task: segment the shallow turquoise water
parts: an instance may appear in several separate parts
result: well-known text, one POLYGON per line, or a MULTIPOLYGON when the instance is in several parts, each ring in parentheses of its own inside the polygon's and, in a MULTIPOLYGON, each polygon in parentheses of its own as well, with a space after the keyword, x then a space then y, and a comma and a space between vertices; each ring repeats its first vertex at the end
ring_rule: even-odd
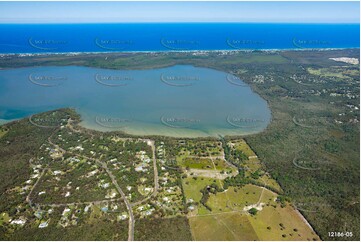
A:
POLYGON ((149 134, 167 135, 181 137, 190 137, 228 135, 239 135, 260 132, 270 123, 271 113, 265 100, 251 90, 249 86, 233 76, 226 73, 210 69, 190 66, 175 66, 163 69, 143 70, 108 70, 84 67, 68 66, 70 67, 45 67, 12 69, 0 71, 0 119, 11 120, 25 117, 32 114, 64 107, 74 107, 81 115, 83 120, 82 125, 89 128, 105 131, 109 130, 121 130, 129 133, 142 135, 149 134))

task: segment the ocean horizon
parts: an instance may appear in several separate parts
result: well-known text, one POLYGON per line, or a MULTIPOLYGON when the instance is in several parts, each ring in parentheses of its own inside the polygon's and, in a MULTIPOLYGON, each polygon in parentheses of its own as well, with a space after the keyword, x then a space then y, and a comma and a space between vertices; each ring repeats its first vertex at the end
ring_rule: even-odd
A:
POLYGON ((0 24, 0 54, 42 54, 75 53, 139 52, 211 51, 254 50, 282 50, 335 49, 360 48, 360 24, 332 24, 270 23, 117 23, 61 24, 17 24, 0 24))

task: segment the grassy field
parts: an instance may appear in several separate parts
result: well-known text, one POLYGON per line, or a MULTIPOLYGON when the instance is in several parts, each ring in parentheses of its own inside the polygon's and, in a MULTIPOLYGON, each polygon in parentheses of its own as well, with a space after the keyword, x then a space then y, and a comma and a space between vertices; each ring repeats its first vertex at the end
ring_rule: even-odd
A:
POLYGON ((226 191, 215 194, 211 194, 207 204, 212 208, 212 212, 189 217, 192 234, 194 240, 314 240, 319 240, 319 238, 307 224, 303 220, 295 209, 290 204, 283 207, 275 201, 278 195, 273 192, 254 185, 247 185, 241 188, 235 188, 231 187, 226 191), (243 209, 247 206, 260 204, 261 209, 253 216, 243 209))
POLYGON ((319 238, 303 221, 299 216, 297 212, 293 207, 288 205, 282 209, 279 205, 275 208, 271 206, 267 206, 255 216, 248 215, 249 220, 256 233, 259 240, 299 240, 303 241, 310 240, 319 240, 319 238))
POLYGON ((214 215, 206 216, 201 216, 193 217, 189 218, 189 221, 192 233, 193 240, 198 240, 221 241, 228 240, 232 241, 236 240, 241 241, 245 241, 258 240, 257 235, 252 225, 249 221, 246 215, 241 214, 236 212, 226 213, 214 215))
POLYGON ((207 215, 191 217, 189 219, 193 240, 218 240, 222 241, 227 240, 238 240, 242 241, 261 240, 287 241, 290 240, 302 241, 313 240, 319 240, 319 237, 313 233, 307 225, 303 222, 294 209, 290 206, 283 208, 279 207, 275 208, 271 206, 268 206, 254 216, 247 214, 242 214, 238 212, 226 212, 218 214, 207 215))
POLYGON ((254 240, 285 240, 300 240, 304 241, 311 240, 319 240, 318 236, 313 233, 299 218, 291 206, 284 208, 279 208, 267 207, 260 213, 255 216, 252 216, 235 212, 225 213, 213 215, 193 217, 189 218, 192 234, 194 240, 218 240, 222 241, 227 240, 249 241, 254 240), (281 228, 280 224, 284 225, 281 228))
POLYGON ((218 184, 222 181, 208 178, 197 178, 196 180, 191 177, 187 177, 187 178, 182 179, 182 184, 185 196, 187 200, 192 199, 195 203, 199 203, 194 212, 196 214, 206 214, 210 212, 206 209, 204 207, 200 202, 201 198, 202 198, 202 194, 200 191, 208 185, 214 184, 218 184))
POLYGON ((259 201, 262 203, 268 203, 273 205, 277 204, 274 201, 277 196, 278 195, 266 189, 263 192, 263 188, 253 185, 247 185, 240 188, 229 187, 225 192, 218 193, 215 195, 211 194, 207 204, 211 207, 213 212, 243 211, 243 207, 255 204, 259 201))
POLYGON ((184 140, 183 142, 179 141, 181 145, 181 148, 178 154, 180 156, 193 156, 207 158, 211 156, 222 156, 223 152, 221 144, 218 140, 184 140))
POLYGON ((214 159, 212 163, 212 160, 209 158, 192 158, 188 157, 186 158, 180 159, 179 165, 185 168, 187 167, 190 168, 197 169, 214 170, 215 167, 218 170, 229 170, 229 167, 225 161, 220 159, 214 159), (214 166, 213 164, 214 161, 214 166))
POLYGON ((353 76, 357 75, 358 74, 357 70, 348 69, 342 68, 322 68, 316 69, 312 68, 308 68, 307 70, 310 74, 319 76, 324 77, 334 77, 344 79, 349 79, 353 76))
POLYGON ((197 169, 213 169, 213 165, 211 159, 206 158, 202 159, 198 158, 187 158, 189 157, 182 159, 179 164, 179 165, 183 167, 187 167, 197 169))
POLYGON ((202 195, 200 191, 202 189, 208 185, 215 183, 218 184, 219 181, 217 180, 212 179, 208 178, 197 178, 197 180, 194 179, 190 177, 188 177, 182 180, 184 192, 187 199, 192 199, 197 202, 201 199, 202 195))
MULTIPOLYGON (((210 211, 200 203, 202 196, 201 190, 207 186, 215 183, 218 185, 220 181, 211 179, 187 177, 183 179, 183 187, 186 198, 191 199, 198 204, 195 210, 188 214, 193 240, 310 240, 314 239, 319 240, 319 238, 305 222, 298 212, 290 204, 281 206, 280 203, 276 201, 278 194, 265 188, 250 184, 240 187, 230 187, 225 191, 214 194, 210 193, 206 205, 212 209, 210 211), (251 215, 248 211, 251 207, 256 207, 258 211, 256 215, 251 215)), ((246 169, 246 176, 252 177, 252 173, 261 170, 262 174, 256 181, 281 191, 281 189, 277 182, 273 179, 264 171, 264 167, 255 153, 243 139, 237 139, 228 143, 232 148, 242 152, 249 158, 242 162, 242 167, 246 169)), ((179 164, 186 165, 193 168, 203 168, 204 163, 196 163, 193 167, 191 163, 183 164, 185 160, 189 162, 195 160, 184 158, 187 156, 185 153, 183 159, 179 159, 179 164)))
POLYGON ((256 155, 252 149, 249 146, 243 139, 238 139, 240 140, 235 140, 231 142, 230 143, 231 147, 232 145, 234 149, 241 150, 247 157, 254 156, 256 155))

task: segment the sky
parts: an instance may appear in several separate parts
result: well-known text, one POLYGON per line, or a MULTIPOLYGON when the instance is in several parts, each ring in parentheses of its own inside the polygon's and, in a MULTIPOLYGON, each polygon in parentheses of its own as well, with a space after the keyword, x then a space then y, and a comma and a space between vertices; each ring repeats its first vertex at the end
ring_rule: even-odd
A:
POLYGON ((360 23, 360 4, 357 0, 352 2, 0 2, 0 23, 95 23, 114 22, 118 23, 125 22, 273 22, 296 23, 360 23))

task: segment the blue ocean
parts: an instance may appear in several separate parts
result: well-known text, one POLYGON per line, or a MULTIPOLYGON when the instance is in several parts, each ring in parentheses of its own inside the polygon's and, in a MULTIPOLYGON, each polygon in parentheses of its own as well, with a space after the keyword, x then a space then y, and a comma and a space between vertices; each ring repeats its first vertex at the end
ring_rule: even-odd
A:
POLYGON ((360 24, 306 24, 244 23, 115 23, 113 24, 0 24, 0 53, 48 53, 71 52, 110 52, 147 51, 181 51, 204 50, 223 50, 300 49, 356 48, 360 48, 360 24))

